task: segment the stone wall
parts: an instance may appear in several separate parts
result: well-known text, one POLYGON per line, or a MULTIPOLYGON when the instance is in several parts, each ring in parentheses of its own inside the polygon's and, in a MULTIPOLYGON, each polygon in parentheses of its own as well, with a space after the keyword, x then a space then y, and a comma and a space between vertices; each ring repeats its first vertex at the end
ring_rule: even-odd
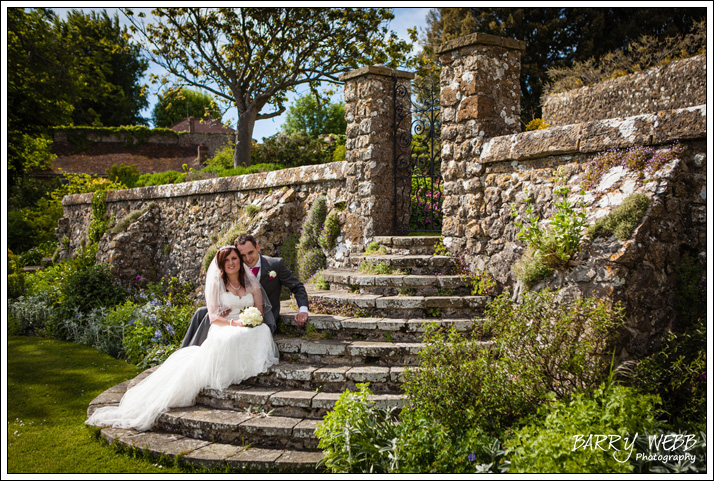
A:
MULTIPOLYGON (((608 214, 632 193, 645 193, 652 201, 643 221, 629 240, 619 241, 612 237, 583 243, 582 250, 570 265, 530 288, 558 287, 563 296, 599 298, 622 302, 628 313, 628 324, 619 345, 621 358, 643 356, 676 319, 673 307, 677 282, 676 269, 685 252, 706 264, 706 105, 699 105, 678 109, 663 107, 674 103, 668 92, 655 101, 654 90, 665 84, 675 87, 687 69, 695 70, 698 77, 685 83, 690 86, 704 85, 704 66, 694 67, 698 59, 643 74, 652 80, 646 88, 659 112, 621 117, 623 111, 594 113, 594 121, 566 107, 567 125, 521 134, 516 118, 519 110, 518 62, 522 43, 475 34, 441 47, 442 159, 442 173, 444 180, 442 240, 451 254, 461 256, 472 271, 492 276, 503 290, 509 289, 516 298, 525 290, 512 269, 525 252, 526 244, 516 236, 519 232, 512 209, 523 215, 527 196, 533 199, 534 213, 547 220, 554 212, 556 199, 554 192, 556 174, 566 179, 572 203, 583 202, 588 224, 608 214), (584 173, 598 153, 641 146, 664 150, 679 140, 683 148, 674 160, 654 174, 641 175, 619 167, 610 170, 596 189, 581 194, 584 173), (675 79, 661 78, 670 71, 675 79)), ((572 103, 587 109, 598 95, 586 95, 582 100, 574 91, 569 97, 572 103)), ((634 88, 632 80, 614 79, 621 82, 618 99, 634 88)), ((700 98, 684 88, 687 103, 700 98)), ((592 89, 614 90, 613 81, 592 89)))
POLYGON ((627 117, 664 110, 672 110, 706 104, 707 95, 706 84, 706 54, 671 62, 665 65, 629 75, 607 80, 594 85, 546 96, 543 102, 543 118, 550 126, 556 126, 622 117, 627 117))
MULTIPOLYGON (((299 234, 304 219, 315 199, 322 195, 326 196, 328 209, 347 204, 345 196, 345 161, 255 174, 109 192, 107 196, 107 214, 118 223, 127 216, 143 209, 147 210, 123 232, 108 232, 99 243, 98 260, 112 263, 116 276, 129 284, 139 275, 144 281, 176 276, 180 281, 190 281, 200 288, 202 284, 202 262, 207 249, 224 233, 237 224, 245 226, 247 231, 256 236, 265 255, 277 255, 289 235, 299 234)), ((60 240, 67 237, 65 255, 70 255, 84 244, 91 219, 92 194, 65 196, 63 200, 64 216, 60 221, 57 233, 60 240)), ((331 256, 332 265, 339 266, 345 262, 346 255, 345 240, 342 234, 331 256)))
POLYGON ((458 195, 447 195, 444 202, 444 243, 451 253, 462 256, 474 271, 486 271, 503 287, 518 296, 524 287, 514 274, 513 268, 525 251, 526 244, 517 238, 519 230, 511 213, 513 206, 522 216, 527 205, 524 198, 532 197, 536 215, 547 220, 555 210, 555 178, 558 171, 566 177, 572 203, 583 203, 589 225, 608 214, 632 193, 645 193, 652 201, 645 217, 630 239, 623 241, 610 237, 584 241, 581 252, 573 259, 572 265, 531 287, 536 290, 551 286, 572 297, 595 297, 623 302, 629 315, 629 324, 620 344, 622 357, 642 356, 652 348, 651 343, 671 327, 675 318, 673 309, 677 283, 676 270, 683 254, 693 255, 706 265, 706 124, 705 106, 614 120, 599 121, 493 138, 485 142, 478 156, 460 165, 454 161, 448 169, 458 195), (583 191, 584 173, 600 152, 646 145, 660 151, 669 149, 679 140, 683 152, 657 172, 642 174, 617 167, 606 172, 597 188, 583 191))

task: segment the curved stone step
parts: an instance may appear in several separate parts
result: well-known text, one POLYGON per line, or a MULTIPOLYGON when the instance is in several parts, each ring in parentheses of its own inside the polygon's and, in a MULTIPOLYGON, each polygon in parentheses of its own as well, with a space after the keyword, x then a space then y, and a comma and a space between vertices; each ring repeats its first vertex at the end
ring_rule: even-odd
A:
MULTIPOLYGON (((353 317, 377 317, 409 319, 414 318, 473 318, 482 316, 490 297, 484 296, 385 296, 374 294, 364 294, 344 292, 321 291, 308 288, 309 306, 311 312, 332 311, 337 314, 343 315, 342 311, 355 311, 353 317)), ((347 316, 352 313, 346 312, 347 316)))
POLYGON ((276 416, 264 412, 258 411, 212 408, 198 405, 188 407, 174 408, 160 416, 156 428, 163 431, 180 434, 191 438, 241 446, 249 445, 275 449, 317 449, 318 440, 314 432, 320 420, 298 417, 276 416))
POLYGON ((390 274, 386 275, 366 274, 360 273, 353 270, 337 269, 327 269, 319 273, 330 285, 330 291, 357 291, 362 294, 377 294, 387 296, 395 296, 411 290, 411 295, 429 296, 444 295, 442 291, 451 291, 451 295, 470 295, 470 289, 458 275, 400 275, 390 274))
POLYGON ((342 392, 346 390, 357 391, 357 383, 369 383, 370 388, 373 393, 402 393, 401 386, 403 374, 406 368, 397 366, 351 365, 309 364, 282 362, 270 368, 269 372, 260 375, 245 381, 246 385, 273 387, 278 387, 289 389, 311 390, 318 392, 342 392))
MULTIPOLYGON (((208 407, 224 409, 243 410, 249 409, 253 411, 269 413, 274 416, 298 417, 312 419, 321 419, 327 412, 333 408, 341 393, 335 392, 319 392, 315 390, 294 389, 281 387, 257 386, 243 384, 230 386, 224 390, 203 389, 197 397, 197 403, 208 407)), ((369 399, 375 402, 376 408, 387 409, 394 408, 398 410, 404 405, 406 397, 402 394, 388 393, 373 394, 369 399)))
POLYGON ((187 437, 183 435, 159 430, 139 432, 132 429, 104 428, 100 431, 102 436, 109 444, 116 444, 129 448, 134 448, 145 451, 156 457, 167 456, 175 459, 180 456, 180 462, 199 468, 222 470, 226 465, 231 471, 246 472, 286 472, 319 473, 325 471, 317 467, 317 463, 323 458, 322 452, 317 450, 272 449, 215 442, 187 437))
POLYGON ((424 345, 419 342, 387 342, 381 341, 338 339, 327 339, 315 340, 277 335, 274 339, 280 351, 281 360, 290 362, 334 364, 365 364, 391 366, 415 365, 417 361, 417 353, 424 345))
POLYGON ((311 313, 305 328, 298 328, 294 321, 294 317, 297 311, 290 309, 282 309, 279 324, 280 331, 288 335, 306 337, 363 340, 373 340, 411 342, 420 342, 427 325, 434 324, 447 329, 453 327, 462 333, 472 330, 474 326, 482 322, 482 319, 462 318, 413 318, 409 319, 374 317, 352 317, 324 314, 317 314, 311 313))

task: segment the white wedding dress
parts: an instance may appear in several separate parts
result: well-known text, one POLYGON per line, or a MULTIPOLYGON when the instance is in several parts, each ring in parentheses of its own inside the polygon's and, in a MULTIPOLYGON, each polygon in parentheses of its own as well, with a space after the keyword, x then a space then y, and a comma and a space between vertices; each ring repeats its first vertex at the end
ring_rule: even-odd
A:
MULTIPOLYGON (((206 340, 202 345, 182 348, 175 352, 154 372, 125 393, 118 406, 98 408, 85 423, 97 426, 111 426, 121 428, 132 428, 142 431, 150 429, 161 414, 173 407, 193 406, 197 395, 202 388, 222 389, 264 372, 278 361, 278 350, 272 338, 270 328, 264 324, 252 328, 214 325, 210 327, 206 340)), ((252 293, 241 297, 225 291, 221 296, 221 302, 232 310, 224 317, 237 320, 241 310, 254 304, 252 293)))

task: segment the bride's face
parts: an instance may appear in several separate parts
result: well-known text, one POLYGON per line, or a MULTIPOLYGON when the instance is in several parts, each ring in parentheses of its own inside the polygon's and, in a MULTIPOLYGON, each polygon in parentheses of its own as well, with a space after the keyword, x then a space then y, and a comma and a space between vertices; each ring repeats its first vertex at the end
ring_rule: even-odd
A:
POLYGON ((228 255, 225 260, 224 266, 224 270, 227 275, 238 274, 240 267, 240 263, 241 261, 239 256, 233 249, 228 255))

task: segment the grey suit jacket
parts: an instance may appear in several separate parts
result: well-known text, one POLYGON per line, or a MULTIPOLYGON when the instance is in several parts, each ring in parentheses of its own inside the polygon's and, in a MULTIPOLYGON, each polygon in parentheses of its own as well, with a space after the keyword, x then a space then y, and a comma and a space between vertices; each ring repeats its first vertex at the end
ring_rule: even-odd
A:
MULTIPOLYGON (((261 256, 261 263, 260 282, 265 290, 272 307, 271 312, 264 314, 264 323, 268 325, 274 334, 277 329, 277 322, 280 312, 280 295, 282 286, 288 287, 296 299, 299 306, 308 306, 308 297, 304 286, 285 265, 282 258, 261 256), (270 272, 275 271, 276 276, 271 279, 270 272)), ((201 345, 207 336, 210 324, 207 307, 201 307, 194 313, 181 345, 182 348, 192 345, 201 345)))

